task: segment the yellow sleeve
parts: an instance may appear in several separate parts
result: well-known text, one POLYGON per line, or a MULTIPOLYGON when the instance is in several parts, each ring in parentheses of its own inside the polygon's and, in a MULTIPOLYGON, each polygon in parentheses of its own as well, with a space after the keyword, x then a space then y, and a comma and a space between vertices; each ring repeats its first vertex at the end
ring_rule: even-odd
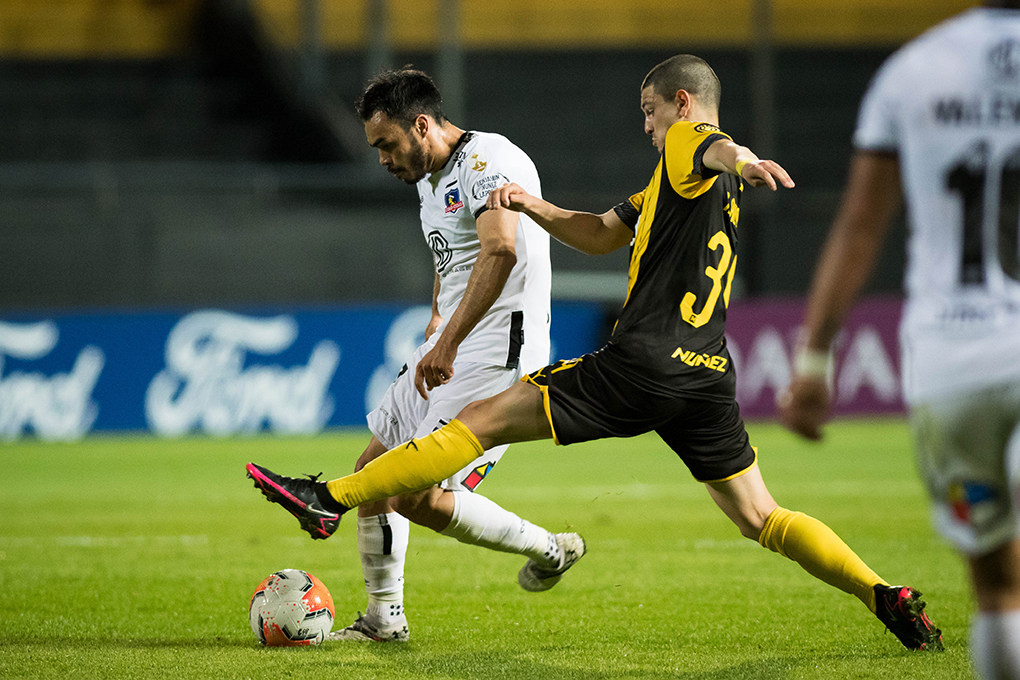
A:
POLYGON ((633 195, 629 197, 629 201, 636 210, 640 212, 643 204, 645 191, 643 189, 642 191, 633 195))
POLYGON ((674 124, 667 132, 664 154, 665 167, 672 187, 683 198, 692 199, 702 194, 711 187, 718 172, 702 166, 702 159, 709 146, 720 139, 732 139, 713 124, 681 121, 674 124))

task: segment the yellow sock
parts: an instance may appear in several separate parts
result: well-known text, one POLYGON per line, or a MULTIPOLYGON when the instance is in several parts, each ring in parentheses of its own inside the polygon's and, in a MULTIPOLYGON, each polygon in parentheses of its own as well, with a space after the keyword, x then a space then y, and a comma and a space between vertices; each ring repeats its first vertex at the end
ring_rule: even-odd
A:
POLYGON ((807 515, 777 507, 768 517, 758 540, 761 545, 795 561, 810 574, 829 584, 857 597, 874 613, 876 608, 874 588, 876 584, 889 585, 874 572, 825 524, 807 515))
POLYGON ((427 488, 453 475, 484 452, 475 435, 459 420, 455 419, 447 425, 425 437, 417 439, 390 451, 370 462, 359 472, 327 483, 327 488, 333 497, 349 509, 366 502, 379 500, 427 488))

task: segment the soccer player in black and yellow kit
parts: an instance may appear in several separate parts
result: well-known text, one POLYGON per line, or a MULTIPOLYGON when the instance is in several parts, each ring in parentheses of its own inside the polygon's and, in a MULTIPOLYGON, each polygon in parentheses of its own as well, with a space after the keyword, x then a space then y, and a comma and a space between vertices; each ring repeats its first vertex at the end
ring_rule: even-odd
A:
MULTIPOLYGON (((797 562, 812 575, 859 598, 910 649, 940 649, 942 635, 925 615, 918 591, 882 581, 829 527, 811 517, 779 507, 766 488, 735 400, 735 375, 724 338, 725 318, 735 267, 742 179, 753 186, 794 187, 792 179, 777 163, 759 158, 718 129, 719 80, 707 63, 696 57, 680 54, 654 67, 642 83, 641 100, 646 130, 662 156, 646 189, 601 215, 563 210, 510 183, 490 194, 487 207, 523 211, 558 240, 590 254, 607 253, 632 243, 627 299, 609 342, 597 352, 545 367, 497 396, 470 404, 447 426, 376 458, 356 474, 326 483, 280 476, 252 464, 248 471, 266 496, 296 514, 303 527, 332 532, 345 511, 360 504, 428 487, 463 467, 487 449, 501 444, 552 438, 561 445, 608 437, 624 437, 654 431, 675 451, 743 535, 797 562)), ((450 379, 439 375, 430 389, 450 379)))

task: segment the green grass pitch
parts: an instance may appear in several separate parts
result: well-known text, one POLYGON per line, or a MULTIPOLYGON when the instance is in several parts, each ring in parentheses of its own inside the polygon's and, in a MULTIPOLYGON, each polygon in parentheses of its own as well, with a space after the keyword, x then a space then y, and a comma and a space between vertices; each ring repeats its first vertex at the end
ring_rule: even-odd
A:
POLYGON ((244 475, 244 463, 252 459, 284 473, 346 473, 369 438, 363 431, 333 433, 310 439, 259 438, 227 440, 93 437, 76 446, 23 442, 0 447, 0 677, 7 678, 524 678, 840 679, 970 678, 967 629, 972 604, 962 562, 930 529, 926 497, 916 477, 907 425, 899 420, 861 420, 834 424, 822 445, 805 444, 771 423, 749 425, 766 481, 780 505, 816 516, 831 526, 884 578, 922 589, 948 648, 943 654, 910 653, 855 599, 814 580, 793 563, 741 537, 671 452, 653 436, 558 448, 547 442, 513 446, 479 490, 506 507, 554 531, 577 530, 586 537, 590 553, 551 592, 527 594, 515 582, 524 558, 472 548, 414 526, 407 560, 405 598, 413 639, 406 645, 328 643, 314 649, 260 649, 247 624, 247 604, 254 585, 274 570, 290 567, 311 571, 327 584, 336 602, 338 626, 346 625, 365 604, 353 521, 347 520, 329 541, 311 541, 284 510, 263 500, 244 475))

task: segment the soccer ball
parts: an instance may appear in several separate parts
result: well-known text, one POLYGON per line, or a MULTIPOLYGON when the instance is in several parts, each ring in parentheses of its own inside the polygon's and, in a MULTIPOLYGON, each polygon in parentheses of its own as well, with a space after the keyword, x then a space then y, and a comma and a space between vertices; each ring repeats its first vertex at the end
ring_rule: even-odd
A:
POLYGON ((295 569, 284 569, 269 576, 260 583, 251 597, 249 612, 250 624, 256 637, 261 644, 268 646, 302 646, 320 644, 331 631, 335 614, 334 604, 328 589, 318 578, 306 572, 295 569))

